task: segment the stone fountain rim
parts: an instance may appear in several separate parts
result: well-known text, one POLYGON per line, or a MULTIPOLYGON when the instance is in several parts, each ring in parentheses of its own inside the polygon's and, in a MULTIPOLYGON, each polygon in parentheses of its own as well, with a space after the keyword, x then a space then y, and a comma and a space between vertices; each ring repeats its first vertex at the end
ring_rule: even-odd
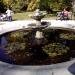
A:
MULTIPOLYGON (((75 58, 71 60, 65 62, 57 63, 56 64, 51 64, 51 65, 16 65, 16 64, 10 64, 2 61, 0 61, 0 64, 2 64, 2 65, 6 65, 7 67, 16 67, 16 69, 25 69, 25 70, 41 70, 42 69, 42 70, 45 70, 45 69, 56 69, 61 67, 62 68, 68 66, 68 64, 70 64, 70 62, 75 62, 75 58), (8 65, 8 66, 7 65, 8 65), (64 66, 65 65, 65 66, 64 66)), ((0 35, 6 34, 4 33, 0 35)), ((10 32, 12 32, 10 31, 10 32)), ((7 33, 7 32, 6 33, 7 33)))
MULTIPOLYGON (((63 68, 64 67, 68 67, 66 66, 70 65, 68 66, 73 65, 71 64, 75 62, 75 58, 72 60, 60 63, 48 65, 34 65, 36 66, 30 65, 17 65, 11 64, 4 62, 1 61, 0 64, 4 65, 8 67, 16 67, 16 69, 20 69, 19 68, 27 70, 42 70, 40 69, 44 70, 47 69, 45 70, 50 69, 56 69, 62 67, 63 68)), ((58 29, 66 29, 75 31, 75 29, 71 28, 61 27, 51 27, 53 30, 53 28, 58 29)), ((1 35, 6 34, 4 33, 15 31, 13 30, 9 30, 11 31, 7 31, 0 34, 1 35)), ((16 30, 20 30, 21 29, 16 29, 16 30)), ((24 28, 20 28, 22 29, 24 28)))
POLYGON ((50 70, 54 69, 58 69, 71 66, 75 61, 75 57, 74 59, 64 62, 55 64, 47 65, 17 65, 11 64, 4 62, 0 61, 0 65, 3 65, 8 67, 9 68, 13 68, 19 69, 23 70, 21 69, 26 70, 45 70, 52 69, 50 70))
MULTIPOLYGON (((10 31, 8 31, 1 33, 0 34, 1 35, 8 33, 15 31, 22 30, 27 30, 37 29, 39 27, 33 27, 29 28, 25 28, 25 29, 24 28, 12 30, 10 31)), ((66 30, 75 32, 75 29, 63 27, 51 27, 48 29, 55 29, 53 30, 57 29, 66 30)), ((47 27, 41 30, 47 29, 49 28, 47 27)))

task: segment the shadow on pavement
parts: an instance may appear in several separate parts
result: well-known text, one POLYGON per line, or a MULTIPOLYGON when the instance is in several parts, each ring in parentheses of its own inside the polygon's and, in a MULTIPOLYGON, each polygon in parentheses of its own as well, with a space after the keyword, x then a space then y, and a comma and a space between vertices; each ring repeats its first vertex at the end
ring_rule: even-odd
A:
POLYGON ((68 71, 74 75, 75 75, 75 63, 72 64, 72 65, 68 67, 68 71))

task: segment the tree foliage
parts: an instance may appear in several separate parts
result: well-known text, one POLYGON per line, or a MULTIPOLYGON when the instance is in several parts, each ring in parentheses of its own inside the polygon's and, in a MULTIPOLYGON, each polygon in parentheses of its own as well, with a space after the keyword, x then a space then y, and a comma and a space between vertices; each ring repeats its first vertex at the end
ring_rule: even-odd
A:
POLYGON ((26 11, 26 10, 31 11, 37 9, 35 8, 40 8, 42 10, 46 10, 48 8, 52 8, 53 10, 57 10, 61 9, 65 7, 67 7, 71 8, 72 6, 72 2, 71 4, 72 0, 0 0, 0 10, 2 7, 3 11, 5 7, 6 10, 6 8, 11 7, 12 9, 13 10, 18 12, 19 11, 23 11, 21 10, 26 11), (5 6, 4 7, 4 5, 5 5, 5 6))
POLYGON ((0 12, 4 12, 5 10, 5 6, 2 0, 0 0, 0 12))
POLYGON ((38 8, 39 8, 40 2, 40 0, 32 0, 29 4, 27 10, 32 11, 30 10, 34 10, 38 8))

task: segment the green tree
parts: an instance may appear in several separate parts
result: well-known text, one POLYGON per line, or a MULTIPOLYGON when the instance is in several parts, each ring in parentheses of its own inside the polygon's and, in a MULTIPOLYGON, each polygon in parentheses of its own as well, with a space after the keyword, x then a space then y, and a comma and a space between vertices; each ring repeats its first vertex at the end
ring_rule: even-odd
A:
POLYGON ((10 7, 14 1, 15 0, 3 0, 4 5, 6 5, 6 8, 10 7))
POLYGON ((0 12, 5 12, 5 6, 2 0, 0 0, 0 12))
POLYGON ((30 11, 34 10, 38 8, 39 8, 40 0, 32 0, 29 4, 27 10, 30 11))
POLYGON ((27 7, 27 5, 29 2, 29 0, 3 0, 4 5, 6 5, 6 8, 10 8, 8 7, 12 8, 12 10, 16 12, 20 12, 26 5, 27 7))
POLYGON ((13 7, 11 8, 15 11, 19 11, 18 12, 23 10, 24 12, 25 10, 30 11, 37 9, 35 8, 40 8, 41 10, 45 10, 49 8, 52 8, 54 10, 59 10, 63 8, 68 7, 70 10, 72 6, 72 0, 2 0, 0 1, 2 5, 5 5, 7 6, 3 8, 11 7, 13 7), (3 1, 3 4, 2 3, 3 1))
POLYGON ((70 0, 62 0, 62 3, 60 8, 63 9, 63 8, 67 8, 69 11, 72 7, 72 1, 70 0))
POLYGON ((72 1, 70 0, 40 0, 40 8, 43 9, 52 8, 54 10, 59 10, 63 8, 67 7, 71 9, 72 5, 72 1))

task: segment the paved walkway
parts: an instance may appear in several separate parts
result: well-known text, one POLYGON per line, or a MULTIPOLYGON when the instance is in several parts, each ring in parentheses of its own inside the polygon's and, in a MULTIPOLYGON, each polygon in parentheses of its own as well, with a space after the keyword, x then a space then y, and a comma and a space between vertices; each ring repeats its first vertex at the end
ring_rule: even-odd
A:
POLYGON ((75 60, 71 60, 71 61, 57 64, 52 65, 38 66, 25 66, 11 65, 6 63, 0 62, 0 75, 75 75, 75 60))
MULTIPOLYGON (((24 29, 30 27, 28 25, 32 23, 36 23, 36 21, 34 20, 17 20, 19 21, 6 22, 0 22, 0 34, 2 34, 6 32, 12 31, 20 29, 24 29)), ((75 30, 75 21, 73 20, 64 21, 63 19, 63 21, 59 20, 43 20, 41 21, 45 21, 49 23, 48 26, 48 28, 58 28, 56 29, 60 28, 64 29, 68 28, 66 29, 71 29, 75 30)))

